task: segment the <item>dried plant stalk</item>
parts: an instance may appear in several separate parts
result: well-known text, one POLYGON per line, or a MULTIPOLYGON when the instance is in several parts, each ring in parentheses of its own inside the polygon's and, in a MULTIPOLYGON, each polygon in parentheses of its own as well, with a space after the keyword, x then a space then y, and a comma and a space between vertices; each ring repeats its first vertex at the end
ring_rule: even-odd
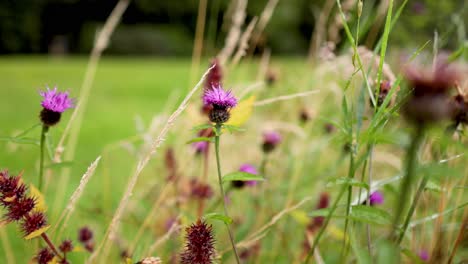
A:
POLYGON ((242 57, 246 54, 248 47, 248 42, 255 26, 257 21, 257 17, 254 17, 251 21, 246 29, 242 35, 239 42, 239 46, 237 51, 234 57, 232 62, 232 66, 236 66, 239 62, 242 57))
POLYGON ((54 232, 57 229, 62 220, 64 220, 60 230, 58 233, 58 237, 61 237, 62 232, 66 227, 71 216, 75 209, 77 202, 81 196, 89 180, 94 173, 99 163, 101 156, 99 156, 88 168, 86 172, 82 177, 79 185, 72 195, 65 210, 62 213, 54 228, 54 232))
POLYGON ((310 91, 298 93, 287 95, 280 96, 255 102, 254 105, 255 106, 262 106, 266 105, 280 101, 288 100, 300 97, 304 97, 309 95, 318 93, 320 91, 318 90, 314 90, 310 91))
POLYGON ((152 144, 149 150, 138 163, 134 173, 130 179, 125 192, 116 211, 99 247, 94 251, 87 263, 93 263, 102 248, 104 247, 104 251, 103 258, 106 258, 110 246, 107 241, 113 241, 115 237, 119 226, 120 220, 132 194, 133 190, 142 171, 152 157, 165 139, 166 136, 176 119, 184 110, 187 106, 189 100, 198 89, 205 79, 208 74, 215 66, 211 66, 204 74, 200 80, 192 90, 188 93, 175 112, 171 115, 158 136, 152 144))
POLYGON ((228 34, 226 38, 225 45, 217 57, 221 65, 224 65, 231 56, 232 55, 241 35, 241 28, 245 20, 246 14, 247 0, 237 0, 237 5, 232 17, 232 23, 228 34))
POLYGON ((257 45, 261 35, 272 16, 275 8, 279 0, 269 0, 262 13, 260 16, 259 22, 257 26, 257 30, 255 32, 253 36, 251 50, 252 54, 257 45))

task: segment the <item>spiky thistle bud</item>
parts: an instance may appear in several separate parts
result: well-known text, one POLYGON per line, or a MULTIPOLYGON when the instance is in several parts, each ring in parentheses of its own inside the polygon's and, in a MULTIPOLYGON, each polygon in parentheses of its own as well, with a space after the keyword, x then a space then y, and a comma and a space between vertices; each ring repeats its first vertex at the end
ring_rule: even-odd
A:
POLYGON ((74 247, 73 248, 73 244, 71 240, 65 240, 60 244, 59 248, 61 252, 66 253, 70 252, 72 251, 74 247))
POLYGON ((47 226, 47 221, 45 215, 41 212, 33 212, 28 215, 28 216, 24 218, 21 224, 21 228, 24 234, 24 236, 27 236, 36 231, 47 226))
POLYGON ((42 248, 37 254, 35 258, 38 264, 48 264, 54 258, 54 254, 47 248, 42 248))
POLYGON ((208 226, 205 222, 199 220, 186 229, 186 242, 185 251, 181 255, 181 264, 209 264, 213 263, 214 255, 215 251, 214 246, 214 238, 212 232, 212 225, 208 226))

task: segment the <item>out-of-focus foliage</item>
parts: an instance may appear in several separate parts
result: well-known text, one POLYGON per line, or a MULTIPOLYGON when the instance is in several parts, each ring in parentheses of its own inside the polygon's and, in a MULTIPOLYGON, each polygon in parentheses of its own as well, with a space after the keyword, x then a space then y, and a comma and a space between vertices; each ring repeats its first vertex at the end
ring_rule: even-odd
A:
MULTIPOLYGON (((108 16, 117 1, 79 0, 4 0, 0 2, 0 53, 89 53, 96 32, 108 16)), ((133 0, 124 15, 120 26, 113 37, 109 53, 127 54, 186 55, 191 53, 192 42, 195 32, 199 1, 195 0, 162 1, 146 0, 133 0)), ((468 21, 467 6, 464 0, 441 1, 437 0, 409 1, 400 19, 390 40, 393 44, 401 47, 416 46, 433 37, 434 30, 439 31, 441 48, 456 49, 465 37, 465 28, 468 21)), ((290 0, 279 1, 270 21, 259 39, 259 48, 269 47, 277 54, 303 54, 307 52, 314 27, 326 1, 290 0)), ((207 0, 204 52, 209 55, 219 50, 223 45, 229 22, 224 20, 230 1, 224 0, 207 0)), ((364 2, 361 30, 363 43, 376 20, 381 19, 377 11, 381 3, 386 1, 369 0, 364 2)), ((247 23, 255 16, 259 16, 269 0, 257 0, 248 2, 247 15, 247 23)), ((353 30, 357 21, 355 0, 343 0, 342 4, 351 3, 352 8, 346 11, 350 25, 353 30)), ((328 17, 327 25, 332 26, 336 16, 336 5, 328 17)), ((394 12, 403 1, 395 0, 394 12)), ((340 28, 341 41, 345 40, 344 33, 340 28)), ((381 33, 382 27, 376 32, 381 33)))

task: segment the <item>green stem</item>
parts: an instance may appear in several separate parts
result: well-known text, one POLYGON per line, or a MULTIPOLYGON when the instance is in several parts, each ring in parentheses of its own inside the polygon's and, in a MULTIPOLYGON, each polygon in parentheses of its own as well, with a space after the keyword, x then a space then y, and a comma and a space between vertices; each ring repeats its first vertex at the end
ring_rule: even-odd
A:
POLYGON ((45 140, 47 132, 48 132, 49 126, 43 124, 41 132, 40 147, 40 158, 39 171, 38 190, 42 192, 43 177, 44 169, 44 154, 45 140))
POLYGON ((401 232, 398 238, 397 243, 400 244, 403 238, 408 227, 410 221, 415 210, 417 204, 422 193, 423 192, 428 180, 428 176, 425 176, 422 180, 415 195, 412 203, 407 215, 406 216, 401 232))
POLYGON ((264 153, 262 159, 260 167, 260 173, 265 179, 266 172, 266 168, 267 158, 268 154, 264 153))
MULTIPOLYGON (((342 251, 342 260, 343 262, 347 254, 347 234, 349 222, 349 215, 351 211, 352 190, 352 185, 348 185, 348 191, 346 208, 346 214, 344 231, 344 235, 342 251)), ((350 154, 350 161, 348 173, 348 179, 350 180, 354 178, 354 151, 355 150, 351 149, 350 154)))
MULTIPOLYGON (((219 144, 220 140, 221 128, 222 124, 218 123, 215 126, 216 131, 215 140, 215 148, 217 167, 219 185, 221 193, 221 200, 223 204, 225 216, 229 217, 229 216, 225 200, 225 194, 222 182, 222 177, 220 161, 219 150, 219 144)), ((231 229, 227 223, 226 226, 228 230, 230 240, 236 260, 237 263, 240 264, 240 262, 236 248, 233 235, 231 229)))
POLYGON ((307 264, 310 260, 310 259, 314 252, 316 247, 317 247, 319 241, 327 227, 332 217, 332 216, 338 205, 338 204, 346 190, 347 185, 343 185, 338 196, 332 206, 322 226, 317 235, 316 235, 311 248, 304 262, 302 263, 307 264))
POLYGON ((405 207, 406 202, 409 197, 410 188, 416 165, 417 153, 424 134, 424 125, 418 125, 414 134, 410 145, 407 152, 406 161, 406 171, 404 179, 401 182, 399 199, 396 199, 396 212, 395 217, 393 223, 393 227, 392 232, 390 235, 390 239, 396 235, 399 221, 405 207))

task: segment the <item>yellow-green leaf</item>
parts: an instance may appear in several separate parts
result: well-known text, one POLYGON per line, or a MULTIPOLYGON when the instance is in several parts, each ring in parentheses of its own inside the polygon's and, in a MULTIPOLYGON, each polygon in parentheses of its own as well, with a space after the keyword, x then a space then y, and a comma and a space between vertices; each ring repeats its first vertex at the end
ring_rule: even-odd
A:
POLYGON ((31 233, 24 238, 27 240, 29 240, 39 236, 46 232, 50 227, 50 225, 48 225, 46 226, 41 228, 31 233))
POLYGON ((40 212, 44 212, 48 209, 47 208, 45 201, 44 196, 33 184, 30 184, 30 194, 32 198, 33 196, 36 202, 35 205, 34 210, 40 212))
POLYGON ((309 217, 305 211, 301 210, 295 210, 290 213, 290 214, 297 222, 305 226, 306 225, 309 223, 311 218, 309 217))
POLYGON ((253 107, 256 97, 253 95, 248 98, 240 102, 235 108, 231 109, 230 113, 231 115, 229 121, 225 124, 229 125, 236 126, 241 126, 246 123, 246 122, 250 117, 251 116, 253 111, 253 107))

